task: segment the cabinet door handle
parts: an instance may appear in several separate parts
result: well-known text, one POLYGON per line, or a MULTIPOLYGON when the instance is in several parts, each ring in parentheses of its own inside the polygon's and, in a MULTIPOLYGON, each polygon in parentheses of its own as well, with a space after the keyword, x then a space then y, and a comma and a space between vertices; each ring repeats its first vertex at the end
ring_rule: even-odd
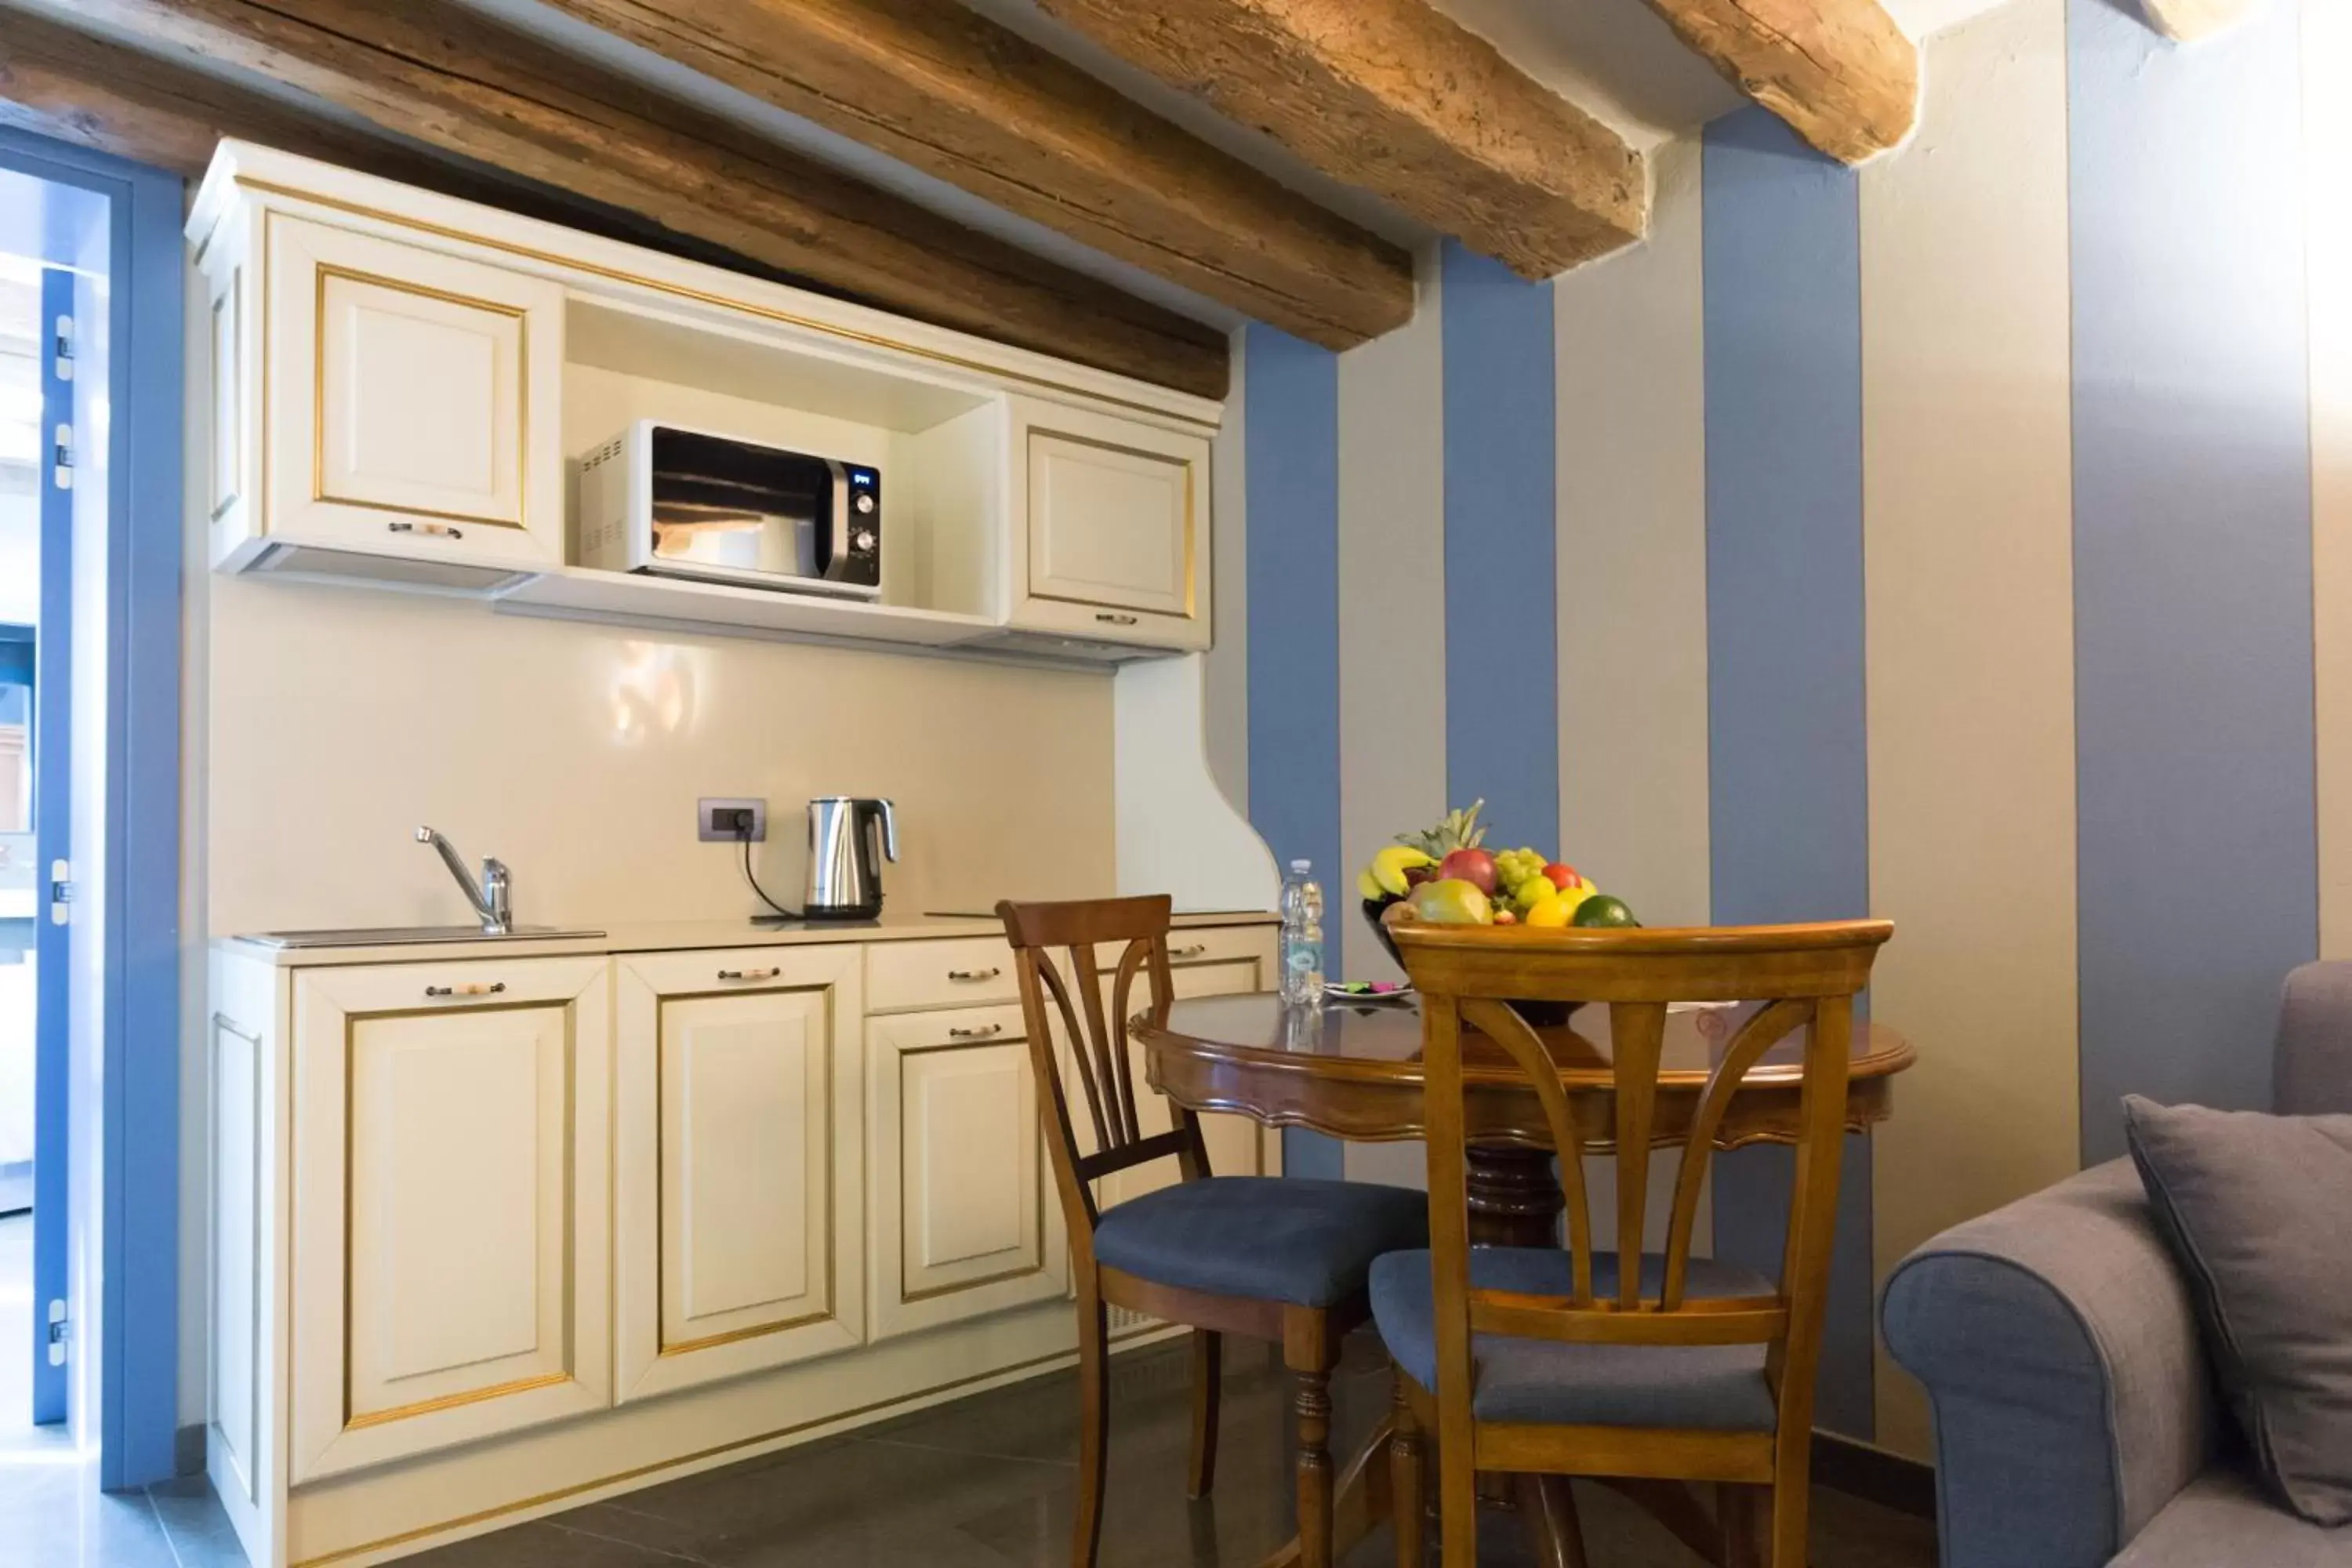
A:
POLYGON ((772 979, 781 974, 781 968, 776 965, 763 968, 743 969, 722 969, 717 972, 717 978, 722 981, 758 981, 772 979))
POLYGON ((976 1039, 992 1037, 1003 1032, 1004 1025, 992 1023, 988 1025, 966 1027, 951 1026, 947 1030, 948 1037, 959 1039, 976 1039))
POLYGON ((1207 950, 1206 943, 1195 943, 1171 949, 1169 955, 1171 960, 1181 960, 1198 957, 1205 953, 1207 950))
POLYGON ((474 983, 443 986, 426 985, 425 994, 429 998, 446 998, 492 995, 504 993, 507 987, 504 982, 490 983, 474 983))
POLYGON ((398 521, 387 523, 388 531, 397 533, 418 533, 432 537, 462 540, 464 536, 462 529, 453 525, 431 521, 420 522, 398 521))
POLYGON ((1136 615, 1107 612, 1098 612, 1096 616, 1097 621, 1118 626, 1134 626, 1139 624, 1139 618, 1136 615))
POLYGON ((1002 973, 1001 967, 992 966, 980 969, 951 969, 946 975, 951 982, 965 983, 982 982, 998 977, 1002 973))

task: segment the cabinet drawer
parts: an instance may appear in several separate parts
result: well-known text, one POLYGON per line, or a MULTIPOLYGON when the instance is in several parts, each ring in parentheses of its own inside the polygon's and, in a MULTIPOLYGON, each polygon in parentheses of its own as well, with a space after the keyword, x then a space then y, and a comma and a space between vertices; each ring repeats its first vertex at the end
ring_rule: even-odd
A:
POLYGON ((870 1011, 881 1012, 1017 1002, 1018 989, 1010 946, 1000 935, 962 939, 874 942, 867 947, 867 996, 870 1011))
POLYGON ((908 1014, 872 1020, 867 1026, 871 1213, 872 1337, 878 1340, 1060 1296, 1066 1287, 1066 1246, 1041 1130, 1038 1090, 1018 1005, 908 1014))
POLYGON ((1271 963, 1276 950, 1276 928, 1270 925, 1181 928, 1172 931, 1168 938, 1171 964, 1175 969, 1244 961, 1271 963))

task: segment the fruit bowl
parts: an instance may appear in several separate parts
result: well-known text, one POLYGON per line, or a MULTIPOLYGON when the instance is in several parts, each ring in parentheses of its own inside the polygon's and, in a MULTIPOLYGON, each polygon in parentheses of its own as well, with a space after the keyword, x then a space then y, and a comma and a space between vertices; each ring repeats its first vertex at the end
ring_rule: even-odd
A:
MULTIPOLYGON (((1581 1003, 1521 999, 1508 1003, 1532 1027, 1542 1028, 1564 1026, 1581 1003)), ((1381 919, 1391 900, 1361 900, 1360 908, 1364 917, 1374 931, 1383 950, 1402 969, 1403 963, 1391 928, 1381 919)))

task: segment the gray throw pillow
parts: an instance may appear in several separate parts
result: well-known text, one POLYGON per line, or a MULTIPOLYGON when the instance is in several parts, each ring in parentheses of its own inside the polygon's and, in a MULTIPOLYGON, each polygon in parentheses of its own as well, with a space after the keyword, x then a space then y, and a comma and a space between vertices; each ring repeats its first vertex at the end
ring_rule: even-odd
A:
POLYGON ((2155 1215, 2189 1279, 2221 1384, 2273 1491, 2297 1514, 2323 1526, 2352 1522, 2352 1115, 2281 1117, 2186 1106, 2166 1108, 2134 1095, 2124 1101, 2129 1146, 2155 1215))

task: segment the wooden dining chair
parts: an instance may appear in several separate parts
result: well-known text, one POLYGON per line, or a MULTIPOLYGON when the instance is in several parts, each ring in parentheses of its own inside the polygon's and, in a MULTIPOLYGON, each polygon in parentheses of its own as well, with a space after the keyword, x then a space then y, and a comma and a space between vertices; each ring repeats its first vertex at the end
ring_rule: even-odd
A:
MULTIPOLYGON (((1769 1568, 1803 1568, 1811 1422, 1844 1134, 1853 1003, 1892 925, 1866 921, 1817 925, 1645 931, 1399 927, 1397 942, 1423 1003, 1431 1249, 1381 1258, 1370 1279, 1375 1321, 1400 1371, 1392 1461, 1400 1565, 1421 1563, 1423 1435, 1436 1436, 1444 1568, 1471 1568, 1475 1557, 1477 1471, 1612 1478, 1728 1568, 1754 1568, 1761 1514, 1769 1568), (1780 1278, 1776 1283, 1722 1261, 1692 1256, 1693 1227, 1709 1157, 1738 1085, 1765 1051, 1806 1029, 1796 1122, 1779 1131, 1797 1145, 1780 1278), (1566 1247, 1470 1248, 1465 1219, 1465 1050, 1484 1068, 1506 1062, 1535 1084, 1565 1197, 1566 1247), (1596 1255, 1584 1184, 1583 1146, 1552 1055, 1506 998, 1606 1005, 1612 1061, 1616 1251, 1596 1255), (1684 1126, 1660 1119, 1657 1083, 1669 1002, 1761 1003, 1729 1037, 1684 1126), (1663 1252, 1643 1249, 1651 1151, 1682 1149, 1663 1252), (1659 1482, 1716 1483, 1713 1522, 1682 1487, 1659 1482)), ((1572 1502, 1554 1483, 1573 1562, 1580 1561, 1572 1502)))
POLYGON ((1072 1558, 1076 1568, 1093 1568, 1102 1529, 1108 1416, 1108 1308, 1118 1306, 1192 1329, 1192 1426, 1189 1495, 1204 1496, 1213 1483, 1223 1332, 1276 1342, 1295 1378, 1300 1561, 1307 1568, 1328 1568, 1333 1497, 1328 1381, 1344 1334, 1368 1319, 1367 1272, 1379 1254, 1427 1241, 1422 1194, 1377 1184, 1275 1177, 1213 1176, 1196 1116, 1174 1107, 1171 1130, 1144 1136, 1130 1057, 1129 1023, 1139 1012, 1164 1025, 1172 995, 1167 944, 1171 900, 1161 896, 1093 901, 997 905, 1012 946, 1048 1152, 1068 1232, 1076 1292, 1081 1409, 1079 1471, 1072 1558), (1098 1211, 1092 1184, 1101 1178, 1161 1160, 1175 1162, 1181 1180, 1098 1211), (1056 1038, 1065 1039, 1080 1096, 1068 1093, 1056 1038), (1137 980, 1149 983, 1149 1006, 1137 1006, 1137 980), (1082 1150, 1080 1124, 1092 1134, 1082 1150))

